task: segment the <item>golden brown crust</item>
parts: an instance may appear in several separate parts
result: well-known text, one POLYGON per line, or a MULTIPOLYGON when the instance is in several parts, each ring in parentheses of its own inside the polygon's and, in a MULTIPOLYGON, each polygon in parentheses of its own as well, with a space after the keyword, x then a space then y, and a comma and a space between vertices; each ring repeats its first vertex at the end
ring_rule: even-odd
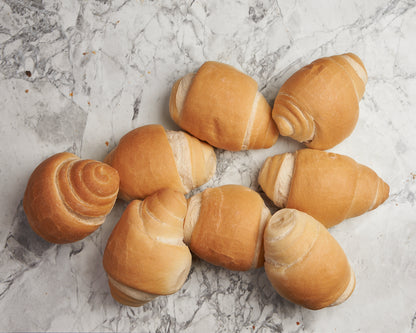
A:
MULTIPOLYGON (((156 295, 167 295, 178 291, 185 281, 189 272, 191 263, 191 255, 189 249, 183 242, 183 220, 186 213, 186 200, 182 194, 169 189, 164 189, 148 197, 144 201, 134 200, 128 206, 113 231, 109 239, 104 253, 103 262, 104 267, 109 277, 124 287, 124 291, 118 288, 122 294, 126 294, 125 290, 134 289, 139 293, 148 293, 156 295)), ((126 297, 118 295, 116 299, 122 303, 126 297)), ((131 298, 135 298, 131 294, 127 294, 131 298)), ((132 303, 127 298, 126 303, 132 303)), ((134 302, 141 302, 139 298, 134 302)), ((111 287, 115 287, 113 282, 111 287)))
POLYGON ((326 227, 330 227, 348 218, 360 215, 379 206, 389 197, 389 186, 371 169, 363 165, 359 164, 349 157, 337 154, 308 149, 303 149, 294 153, 294 161, 291 167, 284 168, 284 163, 293 153, 287 153, 273 156, 268 158, 263 165, 259 174, 258 181, 266 195, 279 207, 295 208, 311 215, 323 223, 326 227))
POLYGON ((210 143, 214 146, 232 150, 240 150, 243 144, 244 136, 254 100, 257 90, 257 83, 251 78, 227 65, 214 62, 206 62, 199 70, 194 78, 191 86, 186 97, 184 106, 181 117, 180 126, 199 138, 210 143), (198 110, 197 117, 195 111, 198 110), (214 100, 212 96, 216 97, 214 100))
POLYGON ((268 277, 273 286, 280 295, 293 302, 311 309, 318 309, 337 304, 347 299, 354 289, 355 277, 344 252, 338 243, 321 223, 304 213, 291 209, 283 209, 274 214, 266 227, 264 235, 265 257, 265 269, 268 277))
POLYGON ((48 241, 55 243, 68 243, 82 239, 97 229, 104 221, 105 217, 111 210, 117 197, 119 178, 116 170, 101 162, 90 160, 80 160, 77 156, 70 153, 59 153, 45 160, 34 170, 28 182, 23 201, 23 206, 29 223, 35 232, 48 241))
POLYGON ((190 243, 190 247, 193 252, 201 258, 215 265, 221 266, 233 270, 248 270, 253 267, 263 266, 263 259, 262 242, 258 235, 263 232, 263 228, 260 228, 260 223, 264 207, 264 202, 257 192, 243 186, 237 185, 227 185, 216 188, 211 188, 202 192, 201 205, 198 219, 192 233, 190 243), (262 243, 260 247, 256 246, 258 242, 262 243))
POLYGON ((131 131, 122 137, 117 147, 106 157, 105 162, 110 164, 114 168, 118 170, 120 177, 120 188, 119 197, 124 200, 141 199, 163 188, 170 188, 185 194, 185 191, 177 170, 172 150, 169 144, 164 128, 160 125, 146 125, 131 131))
POLYGON ((328 149, 338 144, 351 134, 358 120, 359 102, 364 91, 367 75, 361 60, 354 54, 345 54, 331 57, 321 58, 304 67, 291 76, 282 86, 275 100, 272 114, 281 134, 305 143, 309 148, 328 149))
POLYGON ((161 125, 146 125, 133 130, 122 137, 117 147, 108 154, 104 161, 119 171, 120 177, 120 190, 119 197, 127 201, 134 199, 142 199, 163 188, 170 188, 184 194, 208 181, 216 171, 216 158, 214 148, 182 131, 166 131, 161 125))
POLYGON ((234 151, 245 149, 255 149, 269 147, 276 142, 278 135, 277 129, 271 118, 271 109, 262 95, 257 92, 258 85, 253 79, 228 65, 212 61, 204 63, 194 77, 186 83, 190 85, 184 98, 180 80, 176 82, 172 90, 170 101, 170 111, 172 118, 178 125, 198 138, 216 147, 234 151), (181 109, 183 97, 184 99, 183 108, 181 109), (246 138, 247 131, 251 134, 246 138), (254 102, 256 106, 253 113, 254 102))
POLYGON ((351 158, 343 155, 308 149, 303 149, 296 152, 295 167, 287 204, 287 208, 294 208, 310 214, 327 227, 331 227, 347 218, 353 217, 375 208, 387 199, 389 192, 389 187, 373 170, 356 162, 351 158))

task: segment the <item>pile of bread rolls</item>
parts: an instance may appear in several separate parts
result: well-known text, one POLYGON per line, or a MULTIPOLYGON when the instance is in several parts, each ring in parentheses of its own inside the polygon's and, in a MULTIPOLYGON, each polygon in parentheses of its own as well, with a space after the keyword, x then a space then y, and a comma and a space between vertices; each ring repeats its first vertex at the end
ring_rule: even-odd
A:
POLYGON ((84 160, 70 153, 59 153, 42 162, 31 175, 24 196, 23 204, 29 223, 35 232, 50 242, 65 243, 77 241, 89 235, 103 223, 118 197, 130 202, 108 239, 103 258, 112 296, 120 303, 131 306, 140 306, 160 295, 169 295, 179 290, 187 279, 192 261, 191 252, 210 263, 232 270, 243 271, 263 266, 272 285, 282 297, 308 308, 317 309, 342 303, 352 294, 355 284, 355 275, 343 250, 327 229, 348 218, 360 215, 379 206, 389 196, 389 187, 374 171, 346 156, 322 151, 335 146, 351 134, 358 120, 359 106, 368 79, 362 60, 350 53, 319 59, 300 69, 285 82, 278 93, 272 109, 259 91, 256 81, 231 66, 216 62, 205 62, 197 72, 186 75, 173 85, 169 103, 170 116, 185 131, 170 131, 157 124, 139 127, 123 136, 104 161, 84 160), (272 216, 259 193, 241 185, 233 184, 207 189, 188 198, 184 195, 208 181, 216 172, 216 155, 213 147, 234 151, 272 147, 280 134, 304 143, 307 148, 295 152, 268 157, 259 171, 258 181, 263 191, 280 210, 272 216))

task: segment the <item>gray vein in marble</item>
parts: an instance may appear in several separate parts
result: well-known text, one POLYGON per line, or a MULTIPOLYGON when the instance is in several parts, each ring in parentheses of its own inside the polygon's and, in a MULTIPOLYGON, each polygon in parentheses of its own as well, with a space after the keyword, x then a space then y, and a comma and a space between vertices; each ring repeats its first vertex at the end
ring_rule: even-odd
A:
POLYGON ((140 108, 141 96, 137 96, 135 100, 133 106, 133 113, 132 120, 134 120, 138 117, 140 108))
POLYGON ((411 322, 411 327, 409 328, 414 329, 416 326, 415 326, 416 324, 416 312, 415 312, 411 322))
POLYGON ((0 283, 1 287, 0 296, 0 301, 13 284, 27 271, 36 267, 41 262, 43 254, 54 245, 44 240, 35 233, 28 224, 26 216, 24 212, 22 203, 20 203, 13 219, 12 228, 9 232, 3 251, 0 254, 0 262, 6 262, 8 257, 15 259, 15 263, 14 267, 10 267, 6 272, 0 272, 0 283))
POLYGON ((32 266, 36 264, 36 258, 40 258, 53 244, 50 243, 44 240, 35 233, 30 227, 24 212, 22 203, 20 203, 17 210, 12 226, 12 229, 9 233, 5 247, 10 251, 13 256, 25 265, 32 266), (34 256, 29 255, 34 253, 34 256))

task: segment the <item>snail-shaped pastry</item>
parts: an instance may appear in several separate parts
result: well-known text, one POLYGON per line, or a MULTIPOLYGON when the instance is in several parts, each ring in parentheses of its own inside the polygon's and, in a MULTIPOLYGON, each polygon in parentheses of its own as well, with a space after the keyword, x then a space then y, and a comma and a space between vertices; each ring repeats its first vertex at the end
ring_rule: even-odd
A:
POLYGON ((23 206, 30 225, 37 234, 50 242, 57 243, 67 243, 77 241, 85 237, 97 229, 104 221, 106 216, 111 210, 116 200, 119 186, 119 178, 118 173, 115 169, 104 163, 92 160, 82 160, 74 154, 63 152, 52 156, 41 163, 30 176, 23 199, 23 206))
POLYGON ((324 150, 328 149, 338 144, 351 134, 357 122, 359 113, 359 102, 363 96, 367 79, 367 72, 359 57, 351 53, 318 59, 295 73, 283 84, 276 97, 272 114, 281 135, 290 137, 300 142, 305 143, 307 147, 324 150))
POLYGON ((103 259, 104 268, 108 274, 109 284, 112 296, 120 303, 131 306, 140 306, 160 295, 167 295, 172 294, 179 290, 186 280, 191 267, 192 257, 188 248, 183 242, 183 222, 187 209, 187 203, 183 194, 169 189, 162 189, 142 201, 134 199, 127 207, 108 240, 103 259))

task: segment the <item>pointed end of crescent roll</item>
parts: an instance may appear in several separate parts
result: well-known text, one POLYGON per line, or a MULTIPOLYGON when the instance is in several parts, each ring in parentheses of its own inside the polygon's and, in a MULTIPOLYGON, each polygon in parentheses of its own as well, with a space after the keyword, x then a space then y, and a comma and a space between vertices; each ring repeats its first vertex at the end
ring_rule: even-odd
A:
POLYGON ((195 73, 189 73, 182 78, 175 82, 171 92, 169 103, 169 111, 172 118, 176 124, 180 125, 181 114, 184 106, 186 97, 189 89, 192 83, 195 73))
POLYGON ((345 218, 355 217, 363 214, 376 208, 384 202, 389 196, 389 185, 384 182, 376 173, 375 171, 368 167, 357 163, 358 167, 357 172, 358 177, 357 180, 349 211, 346 213, 345 218))
POLYGON ((379 179, 379 184, 376 195, 375 201, 373 207, 370 209, 374 209, 386 201, 389 196, 389 193, 390 189, 388 184, 384 182, 380 177, 379 179))
POLYGON ((368 79, 368 75, 365 67, 361 59, 356 55, 352 53, 349 53, 342 55, 350 64, 354 69, 359 77, 363 81, 364 85, 367 83, 368 79))
POLYGON ((261 93, 257 91, 253 103, 244 138, 241 149, 244 150, 251 149, 268 148, 274 145, 278 138, 279 134, 276 124, 272 119, 271 108, 267 101, 261 93))
POLYGON ((354 271, 353 271, 351 267, 350 272, 350 279, 348 284, 345 290, 344 291, 335 302, 328 306, 335 306, 340 304, 344 302, 350 297, 353 292, 355 288, 356 282, 354 271))
POLYGON ((294 153, 287 153, 278 155, 267 158, 259 174, 258 181, 264 192, 273 202, 278 207, 286 207, 287 202, 289 195, 292 177, 293 175, 295 163, 295 157, 294 153))
POLYGON ((151 294, 144 292, 139 291, 124 285, 116 281, 109 276, 108 281, 110 289, 111 294, 114 299, 121 304, 128 306, 135 307, 139 307, 149 302, 158 296, 158 295, 151 294))
POLYGON ((340 56, 345 59, 352 68, 358 77, 361 82, 356 82, 359 84, 355 84, 355 86, 357 90, 358 97, 360 100, 363 96, 368 79, 368 75, 365 67, 363 63, 360 58, 356 55, 352 53, 347 53, 340 56))

